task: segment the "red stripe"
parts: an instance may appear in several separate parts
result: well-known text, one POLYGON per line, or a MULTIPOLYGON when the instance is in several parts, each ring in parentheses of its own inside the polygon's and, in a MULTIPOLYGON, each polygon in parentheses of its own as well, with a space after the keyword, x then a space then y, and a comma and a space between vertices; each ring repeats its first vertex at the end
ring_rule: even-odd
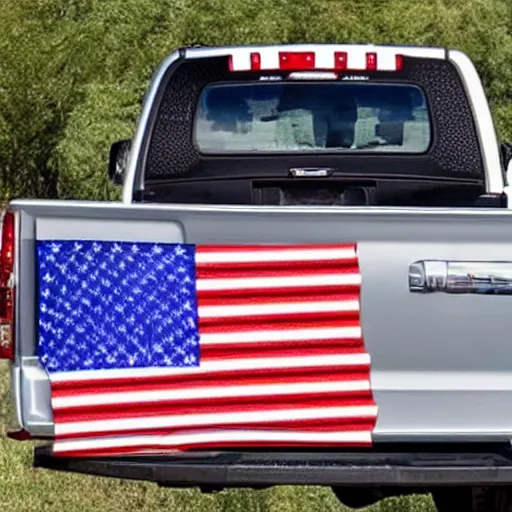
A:
MULTIPOLYGON (((226 267, 216 264, 211 264, 196 267, 196 277, 198 280, 215 279, 240 279, 277 278, 310 277, 329 275, 337 275, 358 274, 360 269, 355 265, 342 266, 338 263, 334 269, 326 269, 322 260, 316 262, 304 262, 300 268, 281 269, 277 268, 275 264, 266 262, 263 268, 253 268, 253 264, 243 272, 239 269, 233 268, 232 264, 226 267)), ((317 293, 321 294, 323 286, 322 284, 317 293)))
POLYGON ((357 271, 357 258, 336 259, 326 259, 295 261, 259 261, 237 262, 216 262, 208 263, 196 262, 196 271, 202 275, 206 273, 207 276, 209 271, 221 273, 231 271, 238 271, 240 276, 246 273, 250 276, 252 272, 261 272, 268 271, 269 274, 276 274, 301 271, 303 274, 307 274, 319 267, 323 268, 325 273, 344 271, 352 268, 355 274, 357 271))
POLYGON ((231 441, 233 442, 217 442, 186 444, 180 445, 170 448, 164 445, 154 444, 142 446, 110 448, 91 450, 58 452, 54 456, 67 457, 96 457, 135 454, 143 455, 173 453, 184 451, 190 452, 216 450, 230 448, 308 448, 326 447, 367 448, 372 446, 372 442, 352 442, 344 441, 334 442, 330 441, 322 442, 294 442, 290 441, 284 442, 271 442, 267 441, 243 442, 231 441))
MULTIPOLYGON (((94 407, 84 413, 78 412, 55 411, 54 419, 60 423, 69 423, 100 420, 113 420, 143 418, 182 415, 209 414, 235 414, 243 412, 261 412, 264 417, 266 412, 279 411, 291 409, 300 410, 315 408, 366 406, 374 405, 373 400, 366 398, 348 398, 338 396, 334 398, 320 398, 312 400, 302 398, 292 403, 288 401, 284 403, 275 401, 269 402, 267 397, 263 403, 212 404, 205 400, 199 411, 197 404, 178 403, 162 408, 155 404, 151 404, 134 410, 114 411, 96 411, 94 407)), ((265 423, 264 418, 261 423, 265 423)))
MULTIPOLYGON (((260 348, 256 342, 253 349, 244 349, 244 354, 247 358, 258 359, 263 356, 280 358, 284 358, 310 356, 330 356, 334 357, 344 355, 358 355, 366 353, 364 347, 330 347, 320 348, 316 347, 292 348, 288 349, 282 348, 279 344, 275 344, 275 348, 273 350, 260 348)), ((211 349, 201 356, 202 361, 235 360, 239 359, 239 354, 228 349, 215 350, 211 349)), ((366 363, 356 363, 352 364, 345 364, 341 367, 346 370, 353 369, 367 369, 370 365, 366 363)), ((273 369, 266 369, 267 374, 273 372, 273 369)), ((226 378, 230 378, 228 372, 225 372, 226 378)), ((243 369, 242 373, 248 371, 243 369)))
MULTIPOLYGON (((375 423, 375 416, 363 416, 355 418, 344 418, 327 419, 319 418, 313 420, 277 421, 265 421, 250 423, 245 423, 237 424, 220 422, 213 424, 208 424, 208 428, 219 430, 227 430, 235 428, 242 430, 252 430, 253 428, 281 430, 281 426, 289 426, 289 430, 303 431, 306 426, 312 426, 311 431, 315 431, 319 424, 326 425, 329 421, 336 425, 335 431, 356 431, 356 425, 361 424, 365 426, 361 431, 369 431, 373 430, 367 426, 375 423), (345 425, 344 429, 341 425, 345 425)), ((82 432, 57 435, 56 439, 63 440, 67 440, 89 438, 102 438, 114 436, 128 436, 153 435, 153 429, 143 427, 135 429, 100 431, 91 434, 87 432, 82 432)), ((184 425, 179 427, 166 429, 166 434, 171 435, 185 429, 191 432, 195 430, 204 430, 204 426, 190 427, 184 425)), ((264 418, 265 411, 262 411, 262 417, 264 418)))
MULTIPOLYGON (((321 432, 325 433, 348 432, 364 432, 372 429, 373 419, 355 418, 351 424, 350 421, 341 421, 337 418, 325 419, 302 420, 300 423, 300 431, 297 428, 297 422, 293 421, 284 421, 279 423, 275 428, 271 425, 258 423, 247 425, 250 430, 265 432, 270 430, 283 432, 321 432)), ((166 436, 170 434, 176 435, 197 434, 215 432, 222 432, 217 428, 200 426, 191 428, 157 428, 140 435, 151 436, 166 436)), ((245 429, 236 425, 232 425, 225 430, 230 431, 241 431, 245 429)), ((131 435, 114 436, 121 439, 133 436, 131 435)), ((109 436, 100 436, 104 438, 109 436)))
POLYGON ((217 292, 217 296, 202 298, 199 302, 198 307, 218 306, 222 306, 226 307, 235 306, 271 305, 297 303, 301 304, 315 302, 337 302, 359 301, 359 294, 355 293, 341 293, 334 291, 331 295, 324 292, 318 293, 309 293, 306 295, 295 296, 291 297, 286 295, 274 295, 269 298, 261 296, 255 296, 249 295, 241 302, 239 298, 225 297, 223 292, 217 292))
MULTIPOLYGON (((270 374, 272 375, 293 376, 298 373, 315 375, 329 371, 338 371, 343 372, 352 370, 356 371, 369 370, 369 365, 365 364, 346 366, 348 365, 341 365, 317 366, 309 366, 298 368, 275 368, 271 369, 258 367, 233 371, 214 371, 203 374, 201 374, 201 378, 208 379, 218 379, 248 376, 247 377, 262 375, 266 376, 270 374)), ((190 376, 185 375, 165 376, 142 376, 122 378, 106 378, 88 381, 84 380, 52 382, 52 392, 58 389, 81 388, 87 388, 91 385, 98 385, 107 386, 116 385, 122 382, 129 384, 134 384, 137 382, 143 381, 150 385, 160 383, 169 382, 183 382, 183 380, 195 376, 191 374, 190 376)))
POLYGON ((327 432, 331 433, 352 431, 357 432, 371 431, 375 423, 375 416, 364 416, 352 418, 317 418, 292 421, 288 420, 277 422, 267 422, 263 421, 259 422, 239 424, 235 425, 231 423, 227 424, 221 423, 205 426, 201 425, 190 427, 181 427, 142 429, 137 429, 115 432, 102 432, 91 434, 59 434, 58 439, 74 439, 99 437, 97 438, 116 437, 122 438, 140 435, 146 436, 161 435, 174 435, 199 433, 207 431, 237 430, 240 431, 246 429, 264 431, 268 430, 312 432, 327 432))
POLYGON ((356 353, 354 349, 360 349, 364 351, 362 340, 361 338, 348 339, 341 338, 337 339, 307 340, 296 341, 296 340, 276 342, 259 342, 251 347, 243 343, 237 343, 206 345, 201 346, 201 359, 208 360, 220 357, 239 358, 241 353, 249 357, 272 356, 275 350, 285 349, 288 345, 293 346, 294 350, 311 349, 323 354, 327 348, 338 348, 337 353, 343 353, 346 348, 348 353, 356 353))
POLYGON ((92 380, 85 389, 81 387, 61 388, 52 386, 52 397, 56 398, 61 397, 85 395, 100 395, 106 393, 119 393, 153 391, 170 391, 186 389, 198 389, 227 386, 249 386, 289 384, 314 383, 341 381, 355 381, 368 380, 369 372, 355 372, 345 373, 338 370, 331 370, 324 373, 285 375, 274 375, 270 374, 256 375, 239 375, 229 379, 215 378, 204 378, 200 376, 168 382, 160 382, 134 381, 130 379, 109 386, 102 383, 96 384, 92 380))
POLYGON ((297 328, 301 328, 302 322, 317 320, 326 321, 335 321, 346 318, 349 321, 359 317, 359 312, 341 312, 337 311, 327 312, 318 312, 312 311, 304 313, 294 313, 294 312, 279 314, 254 314, 246 316, 199 318, 199 326, 201 331, 208 329, 212 329, 220 325, 227 327, 227 324, 234 327, 237 326, 243 327, 257 323, 264 323, 270 329, 274 326, 278 327, 283 323, 289 324, 294 323, 297 328))
POLYGON ((278 327, 265 323, 258 322, 248 323, 242 326, 218 325, 211 327, 206 326, 200 330, 200 334, 215 333, 222 333, 256 331, 283 331, 311 329, 334 329, 355 328, 360 327, 359 315, 351 319, 347 319, 341 318, 336 321, 320 319, 319 320, 311 319, 300 323, 293 321, 282 322, 278 327))
POLYGON ((197 291, 197 297, 199 301, 205 298, 213 298, 221 294, 226 297, 238 298, 238 300, 243 301, 249 296, 255 297, 262 296, 269 298, 276 296, 285 295, 293 298, 306 295, 310 293, 324 293, 327 295, 333 293, 353 293, 359 291, 360 285, 323 285, 319 286, 283 286, 279 288, 256 288, 246 289, 212 290, 203 290, 197 291))
POLYGON ((372 400, 372 394, 370 390, 360 391, 300 392, 284 394, 277 393, 273 395, 248 395, 228 397, 208 397, 188 398, 184 400, 177 399, 153 400, 151 398, 125 403, 98 405, 85 405, 77 407, 68 407, 55 409, 60 422, 63 413, 72 421, 76 414, 89 415, 92 410, 95 414, 110 413, 135 408, 155 411, 160 409, 165 416, 176 404, 186 404, 199 410, 203 410, 206 401, 209 406, 246 405, 258 404, 260 409, 265 410, 266 402, 271 400, 273 404, 283 403, 289 406, 301 400, 312 400, 321 399, 326 400, 344 398, 351 400, 372 400))
POLYGON ((222 245, 196 245, 196 253, 200 254, 205 253, 220 253, 224 252, 228 253, 239 252, 253 252, 274 251, 279 252, 305 250, 345 250, 350 249, 355 250, 357 246, 355 243, 348 243, 344 244, 305 244, 289 245, 271 244, 249 245, 234 244, 222 245))

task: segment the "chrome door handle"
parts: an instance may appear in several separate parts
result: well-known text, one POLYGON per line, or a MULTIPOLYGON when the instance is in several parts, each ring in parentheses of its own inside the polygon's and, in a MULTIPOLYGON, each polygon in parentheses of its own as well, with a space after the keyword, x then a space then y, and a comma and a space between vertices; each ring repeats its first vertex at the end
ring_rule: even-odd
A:
POLYGON ((512 295, 512 262, 486 262, 427 260, 413 262, 409 268, 409 291, 416 293, 425 293, 440 292, 456 294, 493 294, 512 295))

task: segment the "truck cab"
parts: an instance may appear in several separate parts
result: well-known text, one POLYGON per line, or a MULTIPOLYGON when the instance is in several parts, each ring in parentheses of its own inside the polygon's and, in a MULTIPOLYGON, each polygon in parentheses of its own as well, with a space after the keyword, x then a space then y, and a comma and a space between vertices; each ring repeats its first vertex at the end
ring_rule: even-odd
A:
MULTIPOLYGON (((126 169, 126 180, 117 172, 114 158, 110 176, 117 182, 123 181, 123 201, 178 202, 209 204, 293 204, 296 195, 313 204, 336 204, 378 206, 472 206, 479 203, 499 205, 504 186, 503 164, 490 112, 481 83, 470 60, 460 52, 441 49, 321 45, 231 49, 192 48, 173 53, 158 71, 149 91, 126 169), (309 199, 314 193, 327 188, 333 191, 323 199, 309 199), (308 179, 307 191, 297 192, 302 187, 300 177, 308 179), (338 195, 346 188, 350 189, 341 200, 338 195)), ((128 149, 124 141, 118 148, 128 149)))

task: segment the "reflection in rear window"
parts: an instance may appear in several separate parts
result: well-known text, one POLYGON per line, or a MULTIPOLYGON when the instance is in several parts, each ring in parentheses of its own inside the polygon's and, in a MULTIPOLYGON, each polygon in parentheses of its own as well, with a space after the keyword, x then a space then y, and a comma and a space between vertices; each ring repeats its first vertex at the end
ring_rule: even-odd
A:
POLYGON ((271 152, 322 151, 328 152, 351 151, 423 153, 429 148, 431 131, 425 98, 421 90, 415 86, 361 83, 290 83, 274 82, 211 85, 205 88, 202 94, 195 124, 195 140, 199 150, 204 153, 271 152))

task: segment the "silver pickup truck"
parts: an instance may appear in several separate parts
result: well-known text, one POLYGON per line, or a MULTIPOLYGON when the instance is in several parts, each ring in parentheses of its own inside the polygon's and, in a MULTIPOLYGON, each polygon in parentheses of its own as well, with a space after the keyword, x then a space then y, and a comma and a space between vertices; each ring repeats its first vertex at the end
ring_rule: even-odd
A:
POLYGON ((0 262, 0 356, 11 361, 12 438, 45 441, 35 449, 35 467, 149 481, 170 487, 199 486, 206 491, 232 487, 264 487, 283 484, 330 485, 343 503, 360 508, 389 496, 430 491, 440 512, 512 511, 512 244, 507 173, 510 147, 498 142, 479 74, 465 53, 448 49, 354 45, 291 45, 277 46, 178 49, 158 69, 147 94, 135 137, 112 145, 109 176, 123 187, 122 202, 14 200, 4 217, 0 262))

